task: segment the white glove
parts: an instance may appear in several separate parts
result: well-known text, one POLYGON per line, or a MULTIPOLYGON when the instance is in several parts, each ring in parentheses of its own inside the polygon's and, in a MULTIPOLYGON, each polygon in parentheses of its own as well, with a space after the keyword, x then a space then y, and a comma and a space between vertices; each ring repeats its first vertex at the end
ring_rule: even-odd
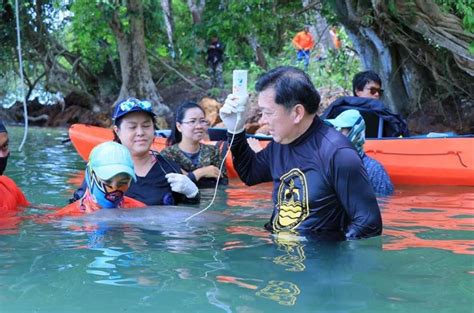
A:
POLYGON ((245 119, 246 119, 245 114, 248 100, 248 96, 244 96, 232 94, 229 94, 226 99, 223 106, 219 112, 220 117, 224 123, 229 133, 240 133, 244 131, 245 119))
POLYGON ((172 191, 183 194, 188 198, 194 198, 198 194, 199 190, 197 186, 186 176, 182 174, 174 173, 170 173, 165 176, 168 182, 171 186, 172 191))

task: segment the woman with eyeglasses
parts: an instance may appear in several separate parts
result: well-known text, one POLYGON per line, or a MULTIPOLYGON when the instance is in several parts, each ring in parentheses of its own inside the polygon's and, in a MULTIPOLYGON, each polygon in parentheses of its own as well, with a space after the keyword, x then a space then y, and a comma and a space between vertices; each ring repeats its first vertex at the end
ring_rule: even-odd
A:
MULTIPOLYGON (((152 110, 152 104, 147 101, 143 101, 133 98, 128 99, 117 103, 113 116, 114 126, 114 141, 123 144, 130 152, 134 165, 135 174, 137 179, 131 183, 125 195, 149 205, 175 205, 179 203, 198 203, 200 200, 199 190, 194 182, 185 175, 183 175, 180 166, 174 162, 162 156, 159 152, 151 150, 155 135, 155 114, 152 110)), ((83 192, 83 187, 75 192, 73 200, 81 197, 83 192)))
MULTIPOLYGON (((162 151, 162 155, 178 163, 187 174, 187 176, 201 188, 214 187, 219 176, 219 168, 222 162, 222 156, 218 146, 203 144, 201 141, 207 137, 207 131, 209 124, 204 111, 197 103, 189 101, 182 104, 176 109, 175 116, 175 124, 170 136, 167 141, 168 147, 162 151)), ((219 184, 227 184, 228 182, 225 165, 222 170, 222 174, 219 180, 219 184)))

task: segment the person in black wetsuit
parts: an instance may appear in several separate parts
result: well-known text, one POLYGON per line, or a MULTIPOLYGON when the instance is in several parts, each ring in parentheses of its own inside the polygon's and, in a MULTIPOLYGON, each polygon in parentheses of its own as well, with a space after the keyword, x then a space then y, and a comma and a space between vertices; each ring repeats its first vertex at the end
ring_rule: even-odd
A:
MULTIPOLYGON (((150 150, 153 142, 155 126, 154 121, 155 115, 152 110, 151 102, 143 101, 134 98, 130 98, 117 104, 113 115, 115 140, 128 148, 132 156, 137 180, 132 182, 129 188, 125 193, 126 196, 140 201, 148 205, 174 205, 178 203, 198 203, 200 200, 200 195, 197 186, 187 176, 182 174, 180 166, 174 162, 162 156, 158 152, 150 150)), ((82 197, 84 184, 83 182, 83 187, 76 191, 72 200, 82 197)))
POLYGON ((248 98, 230 94, 219 113, 228 130, 229 141, 235 136, 231 147, 234 166, 243 182, 250 185, 273 181, 273 198, 274 208, 270 222, 266 224, 266 228, 275 231, 297 231, 301 233, 315 234, 330 239, 355 239, 380 235, 382 231, 382 220, 377 201, 360 157, 348 139, 333 128, 321 121, 316 114, 320 101, 320 96, 307 74, 297 68, 285 66, 273 69, 259 78, 255 88, 258 93, 258 105, 262 113, 260 123, 268 126, 273 140, 265 149, 257 153, 250 148, 245 137, 244 126, 245 118, 240 116, 245 110, 248 98))

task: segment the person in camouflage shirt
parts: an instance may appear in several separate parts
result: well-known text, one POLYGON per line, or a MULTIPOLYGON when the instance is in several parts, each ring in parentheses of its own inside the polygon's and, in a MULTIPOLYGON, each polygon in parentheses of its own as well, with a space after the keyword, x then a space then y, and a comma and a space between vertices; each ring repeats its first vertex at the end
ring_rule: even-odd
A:
MULTIPOLYGON (((192 180, 201 188, 214 187, 216 183, 220 173, 219 169, 221 165, 223 157, 218 146, 202 144, 201 141, 206 137, 209 124, 205 117, 205 112, 197 103, 189 101, 182 104, 178 107, 175 113, 175 125, 170 136, 167 141, 168 147, 161 152, 163 156, 179 164, 183 170, 187 172, 188 177, 192 180)), ((219 184, 227 184, 228 182, 225 165, 222 170, 222 174, 219 180, 219 184)))

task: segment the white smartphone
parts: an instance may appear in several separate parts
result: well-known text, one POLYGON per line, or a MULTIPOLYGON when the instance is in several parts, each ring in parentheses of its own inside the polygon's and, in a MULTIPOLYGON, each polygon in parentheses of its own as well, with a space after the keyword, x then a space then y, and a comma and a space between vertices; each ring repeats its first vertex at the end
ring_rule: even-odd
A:
POLYGON ((232 93, 236 95, 243 95, 248 96, 247 85, 248 71, 246 70, 234 70, 233 73, 233 86, 232 93))

